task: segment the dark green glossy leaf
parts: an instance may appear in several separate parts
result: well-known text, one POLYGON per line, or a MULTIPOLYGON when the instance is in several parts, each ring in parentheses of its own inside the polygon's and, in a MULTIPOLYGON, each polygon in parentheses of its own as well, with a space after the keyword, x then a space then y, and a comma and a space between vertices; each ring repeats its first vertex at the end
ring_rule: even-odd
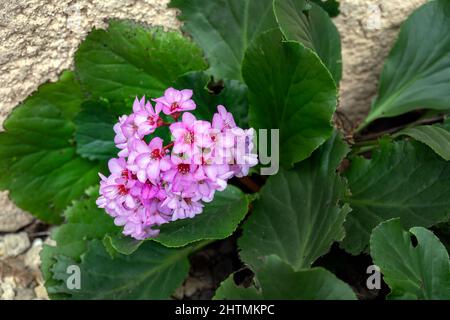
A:
POLYGON ((180 20, 184 22, 183 29, 188 32, 204 51, 210 65, 208 73, 220 79, 232 79, 241 80, 241 66, 245 50, 259 34, 277 26, 272 9, 272 0, 172 0, 169 6, 181 9, 180 20))
POLYGON ((66 213, 67 223, 56 229, 52 236, 56 242, 56 246, 45 246, 41 254, 43 272, 46 282, 46 287, 51 297, 57 299, 61 298, 78 299, 167 299, 183 281, 188 274, 189 266, 187 256, 194 250, 201 247, 203 243, 181 249, 170 249, 152 241, 146 242, 133 247, 130 242, 121 242, 120 228, 114 226, 113 219, 95 205, 95 201, 98 195, 97 191, 91 190, 88 198, 74 203, 66 213), (72 265, 80 268, 81 289, 69 289, 67 283, 71 274, 67 268, 72 265), (115 252, 111 252, 109 245, 105 247, 105 241, 109 241, 114 248, 115 252), (122 251, 128 255, 123 255, 117 251, 122 251), (111 239, 120 239, 112 243, 111 239))
POLYGON ((298 270, 309 267, 319 257, 328 252, 333 242, 341 240, 344 236, 343 224, 349 209, 348 205, 342 207, 339 203, 346 191, 345 181, 335 171, 338 166, 349 150, 347 146, 336 133, 329 141, 313 154, 311 158, 302 162, 290 171, 282 170, 275 176, 271 176, 261 190, 259 198, 255 203, 252 214, 243 226, 243 235, 238 243, 241 250, 240 255, 243 261, 254 267, 260 263, 260 258, 268 255, 275 254, 298 270))
POLYGON ((47 289, 51 297, 59 298, 61 282, 54 280, 53 267, 58 260, 79 262, 82 255, 87 249, 87 242, 93 239, 101 239, 107 234, 116 234, 120 232, 120 229, 114 225, 112 218, 106 214, 104 210, 98 208, 95 201, 98 196, 98 186, 87 191, 85 198, 76 202, 65 211, 66 223, 54 230, 52 234, 52 239, 56 241, 56 246, 45 245, 41 252, 42 270, 47 289))
POLYGON ((117 157, 118 150, 114 142, 114 138, 115 134, 113 128, 114 124, 118 122, 117 116, 112 109, 107 103, 100 101, 87 101, 82 104, 80 112, 75 119, 76 131, 75 138, 77 145, 77 153, 90 160, 107 160, 111 158, 117 157))
POLYGON ((382 223, 377 227, 373 231, 370 242, 371 254, 376 265, 379 266, 384 277, 384 281, 388 284, 391 289, 389 298, 396 299, 415 299, 438 300, 450 300, 450 263, 449 256, 444 246, 432 232, 422 227, 417 227, 411 228, 408 232, 403 229, 399 219, 394 219, 382 223), (417 244, 412 243, 412 235, 416 238, 417 244))
POLYGON ((275 15, 281 30, 288 41, 289 40, 298 41, 308 48, 314 50, 319 56, 334 78, 336 83, 340 82, 342 75, 342 62, 340 37, 339 32, 327 13, 318 5, 311 3, 305 0, 275 0, 274 5, 275 15))
POLYGON ((321 268, 304 269, 299 271, 295 271, 287 264, 282 261, 276 256, 269 256, 264 258, 260 265, 256 271, 256 277, 258 289, 253 286, 249 288, 237 287, 234 283, 232 275, 223 282, 216 292, 215 299, 239 299, 248 300, 270 299, 277 300, 281 299, 292 300, 355 300, 356 296, 348 285, 337 278, 330 272, 325 269, 321 268))
POLYGON ((277 30, 273 30, 264 34, 250 46, 246 53, 243 65, 243 76, 249 89, 250 109, 250 125, 256 129, 280 129, 280 162, 287 167, 306 158, 332 134, 332 127, 330 122, 336 106, 336 86, 330 74, 315 53, 296 42, 283 42, 281 33, 277 30))
POLYGON ((419 226, 428 227, 448 219, 450 215, 450 199, 448 195, 450 191, 450 163, 444 160, 424 145, 415 141, 409 142, 405 141, 393 142, 382 140, 380 150, 373 152, 371 160, 358 157, 353 158, 351 166, 346 174, 348 178, 351 195, 347 200, 353 210, 347 217, 345 225, 346 236, 342 244, 345 249, 351 253, 357 254, 366 249, 372 229, 385 220, 400 217, 405 227, 419 226))
POLYGON ((187 72, 197 70, 204 70, 206 66, 200 49, 177 32, 165 32, 160 28, 153 28, 145 27, 133 22, 110 20, 108 30, 95 30, 90 33, 78 50, 75 57, 76 71, 82 83, 94 98, 102 97, 114 101, 118 101, 131 105, 136 96, 158 97, 181 75, 187 72))
POLYGON ((413 110, 426 108, 440 110, 450 110, 450 54, 450 36, 448 32, 450 28, 450 2, 446 0, 437 0, 428 2, 414 12, 402 26, 399 37, 387 59, 381 75, 378 96, 374 102, 371 111, 361 127, 361 128, 374 120, 379 118, 396 116, 413 110))
POLYGON ((315 3, 322 7, 328 14, 330 17, 334 17, 338 16, 340 12, 339 8, 340 4, 338 0, 310 0, 310 1, 315 3))
POLYGON ((229 185, 223 192, 216 192, 213 202, 206 203, 202 213, 194 218, 175 221, 161 226, 161 231, 158 237, 153 239, 168 247, 180 247, 196 241, 208 239, 222 239, 231 235, 245 216, 248 210, 248 199, 246 195, 236 187, 229 185))
POLYGON ((409 136, 427 145, 432 149, 445 160, 450 160, 450 132, 442 127, 438 125, 425 125, 405 129, 396 134, 395 136, 400 136, 404 135, 409 136))
MULTIPOLYGON (((133 299, 168 299, 188 275, 189 267, 187 256, 192 251, 191 247, 180 249, 169 249, 153 242, 144 243, 131 255, 117 255, 114 259, 109 255, 100 240, 94 240, 88 243, 88 248, 79 265, 81 272, 81 288, 77 290, 70 290, 66 288, 60 288, 70 295, 70 299, 110 300, 133 299)), ((63 272, 56 272, 55 277, 65 283, 70 275, 65 272, 68 262, 57 260, 63 266, 55 266, 63 272)))
POLYGON ((14 110, 4 124, 5 132, 0 134, 0 188, 9 190, 12 200, 20 207, 30 212, 42 220, 53 223, 59 222, 62 211, 75 199, 79 198, 86 188, 98 182, 97 172, 100 171, 100 164, 83 159, 76 154, 76 147, 73 139, 75 130, 73 119, 79 111, 82 98, 80 87, 70 72, 65 72, 57 83, 43 84, 37 92, 28 98, 14 110))

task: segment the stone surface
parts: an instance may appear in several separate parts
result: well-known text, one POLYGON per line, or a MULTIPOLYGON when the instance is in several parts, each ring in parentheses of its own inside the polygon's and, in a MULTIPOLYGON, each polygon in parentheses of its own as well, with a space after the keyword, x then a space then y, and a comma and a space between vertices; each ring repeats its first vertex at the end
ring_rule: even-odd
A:
MULTIPOLYGON (((176 28, 180 26, 176 18, 176 10, 170 10, 166 8, 168 0, 15 0, 13 1, 2 1, 0 8, 0 131, 3 127, 2 123, 12 109, 38 88, 43 83, 57 80, 59 74, 64 70, 73 67, 73 59, 74 53, 81 42, 92 28, 104 28, 107 24, 105 19, 110 18, 132 19, 150 24, 163 26, 167 28, 176 28)), ((8 198, 7 193, 3 192, 0 195, 0 232, 14 232, 32 221, 30 215, 15 207, 8 198)))
POLYGON ((41 260, 40 259, 40 255, 39 255, 41 251, 43 246, 43 241, 39 238, 34 240, 32 245, 31 247, 26 253, 24 257, 24 265, 32 270, 34 270, 38 271, 39 269, 41 260))
POLYGON ((43 283, 39 284, 34 288, 34 292, 36 297, 36 299, 41 300, 49 300, 48 294, 43 283))
POLYGON ((27 233, 22 232, 17 234, 7 234, 0 237, 0 259, 3 259, 11 257, 16 257, 22 253, 30 247, 30 242, 27 233))
POLYGON ((8 192, 4 191, 5 192, 0 192, 0 232, 14 232, 28 225, 33 221, 33 217, 29 214, 18 208, 9 200, 8 196, 8 192))
MULTIPOLYGON (((42 239, 37 238, 26 252, 14 257, 4 258, 0 259, 0 300, 29 300, 33 299, 48 300, 48 296, 44 286, 44 282, 42 274, 40 271, 40 259, 39 254, 44 243, 48 243, 47 238, 44 242, 42 239)), ((8 234, 11 236, 15 234, 8 234)))
POLYGON ((55 81, 62 70, 73 67, 73 55, 79 44, 93 27, 98 27, 102 28, 106 26, 105 18, 113 18, 132 19, 155 25, 160 25, 173 28, 179 25, 176 19, 176 11, 166 9, 168 0, 81 0, 77 1, 69 0, 16 0, 12 1, 2 1, 0 8, 0 44, 0 124, 13 107, 23 100, 41 84, 47 81, 55 81))
POLYGON ((13 277, 11 276, 7 277, 1 278, 0 285, 0 300, 12 300, 14 299, 16 294, 15 291, 16 287, 17 287, 13 277))
POLYGON ((379 76, 385 59, 397 38, 400 25, 409 15, 415 9, 426 2, 426 0, 341 0, 341 14, 334 20, 340 32, 342 41, 343 69, 343 76, 340 88, 340 108, 347 116, 355 127, 365 117, 369 110, 372 99, 376 96, 379 76))
POLYGON ((35 298, 36 297, 35 292, 33 289, 29 288, 20 288, 16 290, 14 300, 31 300, 35 298))

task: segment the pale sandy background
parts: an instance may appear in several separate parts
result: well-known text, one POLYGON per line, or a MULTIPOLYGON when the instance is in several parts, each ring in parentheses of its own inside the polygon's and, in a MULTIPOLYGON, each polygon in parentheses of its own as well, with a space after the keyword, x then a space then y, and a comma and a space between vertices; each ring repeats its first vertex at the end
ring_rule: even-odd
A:
MULTIPOLYGON (((114 17, 133 19, 168 28, 179 28, 175 10, 166 9, 167 0, 0 0, 0 124, 14 107, 46 81, 55 81, 62 70, 73 67, 73 54, 79 44, 93 27, 106 27, 105 19, 114 17)), ((340 90, 340 109, 355 123, 361 120, 367 112, 376 90, 377 82, 384 58, 388 53, 398 33, 399 25, 411 11, 427 1, 423 0, 341 0, 341 15, 334 20, 342 36, 344 74, 340 90)), ((0 195, 0 299, 29 299, 46 297, 38 269, 39 261, 38 254, 43 242, 38 239, 31 243, 29 239, 32 219, 28 214, 15 207, 7 198, 7 193, 3 191, 0 195)))

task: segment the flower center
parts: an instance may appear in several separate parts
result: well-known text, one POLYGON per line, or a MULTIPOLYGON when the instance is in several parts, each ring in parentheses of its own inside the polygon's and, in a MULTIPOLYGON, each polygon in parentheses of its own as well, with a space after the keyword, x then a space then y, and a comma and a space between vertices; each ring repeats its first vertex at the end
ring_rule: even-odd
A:
POLYGON ((192 144, 194 141, 194 133, 190 131, 188 132, 184 135, 184 142, 187 144, 192 144))
POLYGON ((177 166, 179 172, 184 175, 188 173, 189 173, 190 169, 190 165, 188 164, 178 164, 178 168, 177 166))
POLYGON ((172 112, 179 109, 179 104, 177 102, 173 102, 170 107, 170 111, 172 111, 172 112))
POLYGON ((151 156, 150 154, 151 159, 156 160, 161 158, 161 154, 159 149, 154 149, 153 151, 152 149, 151 156))
POLYGON ((159 117, 155 116, 149 116, 147 119, 148 124, 152 126, 154 126, 157 122, 159 117))
POLYGON ((119 192, 119 194, 122 195, 127 195, 128 193, 128 191, 126 187, 124 186, 126 185, 120 185, 118 186, 119 192))

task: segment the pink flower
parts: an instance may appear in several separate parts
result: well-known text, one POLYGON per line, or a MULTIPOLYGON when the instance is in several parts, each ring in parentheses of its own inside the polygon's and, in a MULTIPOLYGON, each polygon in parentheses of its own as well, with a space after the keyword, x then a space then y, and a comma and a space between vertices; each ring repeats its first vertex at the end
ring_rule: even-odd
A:
POLYGON ((196 104, 191 98, 193 94, 192 90, 185 89, 180 91, 173 88, 169 88, 164 92, 164 96, 153 100, 157 103, 155 108, 158 108, 168 115, 184 111, 193 110, 196 108, 196 104))
POLYGON ((258 163, 258 159, 257 154, 252 153, 254 147, 253 143, 254 131, 253 129, 244 130, 240 128, 233 128, 232 132, 235 136, 236 143, 233 149, 233 157, 234 159, 232 167, 235 176, 242 177, 248 175, 249 169, 254 166, 258 163))
POLYGON ((236 127, 236 123, 235 123, 233 115, 229 112, 226 109, 223 105, 218 105, 217 108, 218 112, 213 115, 212 127, 221 131, 228 129, 232 129, 232 128, 236 127))
POLYGON ((170 186, 168 188, 169 191, 176 192, 187 191, 194 188, 195 181, 194 174, 198 166, 191 164, 191 158, 183 158, 176 155, 171 156, 172 167, 167 171, 163 173, 163 177, 164 181, 170 182, 170 186))
POLYGON ((188 112, 185 112, 182 117, 182 122, 176 122, 170 125, 170 130, 174 139, 173 153, 182 154, 186 153, 189 157, 200 148, 209 147, 212 143, 209 132, 211 125, 208 121, 196 120, 195 116, 188 112))
POLYGON ((133 113, 137 113, 143 110, 146 104, 146 100, 144 95, 139 101, 138 97, 135 97, 135 99, 133 103, 133 113))
POLYGON ((143 137, 154 132, 158 127, 162 125, 162 119, 158 116, 161 111, 161 107, 157 105, 155 111, 149 101, 143 109, 135 113, 134 123, 138 128, 137 132, 140 137, 143 137))
POLYGON ((173 211, 171 220, 175 221, 179 219, 192 218, 196 215, 202 213, 203 205, 197 200, 199 199, 192 198, 193 194, 181 193, 171 193, 167 198, 162 204, 162 206, 166 206, 173 211))
POLYGON ((158 183, 160 176, 160 172, 169 170, 172 166, 169 158, 163 148, 163 140, 158 137, 154 137, 148 145, 143 140, 136 141, 133 147, 133 158, 130 153, 130 157, 135 159, 127 166, 131 171, 136 172, 137 178, 141 183, 145 183, 147 179, 154 183, 158 183))
POLYGON ((163 97, 157 99, 155 108, 143 98, 134 100, 132 114, 122 116, 114 127, 115 136, 114 141, 119 150, 118 157, 108 161, 109 177, 100 174, 100 195, 96 201, 97 205, 113 218, 116 225, 123 227, 123 234, 127 235, 139 240, 159 236, 158 226, 180 219, 192 218, 203 211, 203 203, 212 201, 216 191, 223 191, 227 186, 228 180, 234 176, 240 177, 248 174, 250 168, 258 163, 257 155, 252 153, 254 129, 245 130, 236 126, 233 115, 220 105, 216 107, 218 111, 213 117, 212 122, 198 120, 190 112, 184 112, 179 122, 179 117, 183 111, 195 109, 195 103, 191 100, 192 90, 176 90, 169 87, 163 97), (169 128, 174 141, 165 146, 161 138, 155 137, 149 141, 148 135, 153 134, 158 127, 169 125, 160 118, 161 110, 170 115, 173 120, 169 128))
POLYGON ((119 156, 125 157, 128 156, 128 139, 124 134, 122 130, 122 126, 125 122, 127 120, 128 116, 125 115, 119 118, 119 122, 114 125, 113 129, 116 135, 115 136, 114 141, 116 145, 117 148, 121 149, 120 153, 119 151, 119 156))
POLYGON ((130 195, 130 189, 127 185, 127 179, 119 178, 114 175, 110 175, 108 178, 100 174, 101 179, 100 188, 100 194, 105 198, 100 201, 101 203, 114 202, 114 205, 106 205, 104 206, 114 210, 121 207, 128 208, 135 208, 136 204, 135 198, 130 195))

